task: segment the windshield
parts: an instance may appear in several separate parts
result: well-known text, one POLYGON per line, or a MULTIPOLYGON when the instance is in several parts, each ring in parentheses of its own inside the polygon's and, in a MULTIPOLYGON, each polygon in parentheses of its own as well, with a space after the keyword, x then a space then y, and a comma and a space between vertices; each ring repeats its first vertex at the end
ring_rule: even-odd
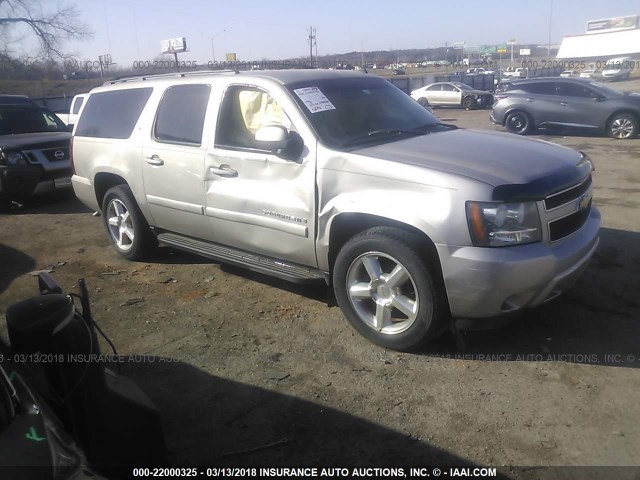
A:
POLYGON ((341 149, 353 146, 370 146, 376 143, 384 143, 401 139, 411 135, 419 135, 448 129, 440 124, 439 120, 402 91, 388 82, 377 77, 364 76, 357 78, 345 78, 300 82, 286 86, 316 132, 322 143, 332 148, 341 149))
POLYGON ((66 132, 67 128, 63 122, 54 114, 48 110, 41 108, 26 108, 23 106, 2 106, 0 109, 0 135, 23 134, 30 133, 53 132, 66 132))

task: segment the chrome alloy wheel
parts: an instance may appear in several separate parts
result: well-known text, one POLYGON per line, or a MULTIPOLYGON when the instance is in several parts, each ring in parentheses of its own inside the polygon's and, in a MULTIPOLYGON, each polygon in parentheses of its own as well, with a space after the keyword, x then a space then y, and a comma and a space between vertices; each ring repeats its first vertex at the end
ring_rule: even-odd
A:
POLYGON ((108 227, 110 235, 112 240, 119 249, 123 251, 128 251, 133 245, 135 234, 132 219, 124 203, 118 199, 113 199, 109 204, 107 209, 108 227))
POLYGON ((380 252, 368 252, 361 255, 354 260, 348 269, 346 286, 349 299, 360 320, 368 326, 382 333, 392 335, 404 332, 412 326, 417 317, 419 306, 419 298, 417 289, 414 281, 407 269, 397 260, 391 256, 380 252))
POLYGON ((625 117, 619 117, 614 120, 611 124, 611 135, 616 138, 621 139, 625 139, 630 138, 634 130, 634 126, 631 120, 625 117))

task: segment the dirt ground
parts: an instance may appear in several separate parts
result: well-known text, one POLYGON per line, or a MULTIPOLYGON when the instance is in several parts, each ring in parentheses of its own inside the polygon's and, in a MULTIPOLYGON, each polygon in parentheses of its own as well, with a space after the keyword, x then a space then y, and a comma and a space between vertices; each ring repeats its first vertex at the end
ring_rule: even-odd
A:
MULTIPOLYGON (((135 379, 161 410, 172 462, 184 465, 393 465, 468 464, 499 467, 506 478, 539 478, 552 473, 537 469, 513 469, 509 466, 637 466, 640 461, 640 296, 640 140, 620 141, 588 136, 538 135, 543 139, 585 151, 595 161, 595 202, 604 216, 600 247, 586 272, 566 295, 498 330, 466 333, 466 350, 457 350, 451 335, 446 335, 420 354, 403 354, 373 346, 350 328, 337 307, 328 307, 326 286, 300 287, 162 247, 148 261, 133 263, 119 258, 109 246, 102 222, 71 196, 45 197, 11 214, 0 216, 0 315, 13 302, 36 293, 36 279, 28 272, 53 266, 53 276, 68 290, 74 289, 77 279, 84 276, 91 291, 94 317, 123 355, 138 355, 123 366, 123 373, 135 379), (254 452, 241 451, 266 446, 254 452)), ((463 127, 493 129, 486 111, 435 110, 440 119, 463 127)), ((617 478, 638 478, 639 469, 617 471, 617 478)), ((581 470, 581 478, 595 478, 599 470, 581 470)), ((555 476, 575 477, 575 471, 553 470, 555 476)))

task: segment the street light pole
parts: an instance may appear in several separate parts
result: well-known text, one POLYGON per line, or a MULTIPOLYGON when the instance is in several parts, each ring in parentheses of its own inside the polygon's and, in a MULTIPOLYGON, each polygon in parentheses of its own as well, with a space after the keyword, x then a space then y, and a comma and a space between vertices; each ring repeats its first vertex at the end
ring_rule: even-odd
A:
POLYGON ((553 4, 553 0, 550 0, 550 10, 549 17, 548 38, 548 48, 547 61, 550 61, 550 57, 551 37, 551 28, 552 20, 553 4))
POLYGON ((210 37, 212 54, 212 60, 215 65, 215 58, 214 41, 215 37, 216 37, 222 33, 226 32, 226 29, 225 29, 220 32, 217 33, 210 37))

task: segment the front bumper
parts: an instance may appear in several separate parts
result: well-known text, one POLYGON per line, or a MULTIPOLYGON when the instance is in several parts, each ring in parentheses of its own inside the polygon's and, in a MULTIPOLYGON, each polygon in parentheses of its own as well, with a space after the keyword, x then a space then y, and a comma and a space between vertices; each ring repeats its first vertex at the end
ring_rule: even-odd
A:
POLYGON ((489 116, 490 121, 494 124, 498 125, 502 125, 502 122, 498 121, 495 116, 493 111, 492 111, 489 116))
POLYGON ((37 194, 62 189, 67 189, 71 187, 70 179, 72 174, 71 168, 64 168, 48 171, 43 170, 42 166, 36 165, 20 165, 18 166, 0 166, 0 192, 11 197, 26 197, 37 194))
POLYGON ((596 208, 592 208, 588 220, 580 229, 564 239, 553 244, 539 243, 510 247, 489 248, 437 246, 452 315, 456 318, 484 318, 513 313, 523 309, 537 306, 554 298, 570 287, 586 267, 599 243, 600 214, 596 208))

